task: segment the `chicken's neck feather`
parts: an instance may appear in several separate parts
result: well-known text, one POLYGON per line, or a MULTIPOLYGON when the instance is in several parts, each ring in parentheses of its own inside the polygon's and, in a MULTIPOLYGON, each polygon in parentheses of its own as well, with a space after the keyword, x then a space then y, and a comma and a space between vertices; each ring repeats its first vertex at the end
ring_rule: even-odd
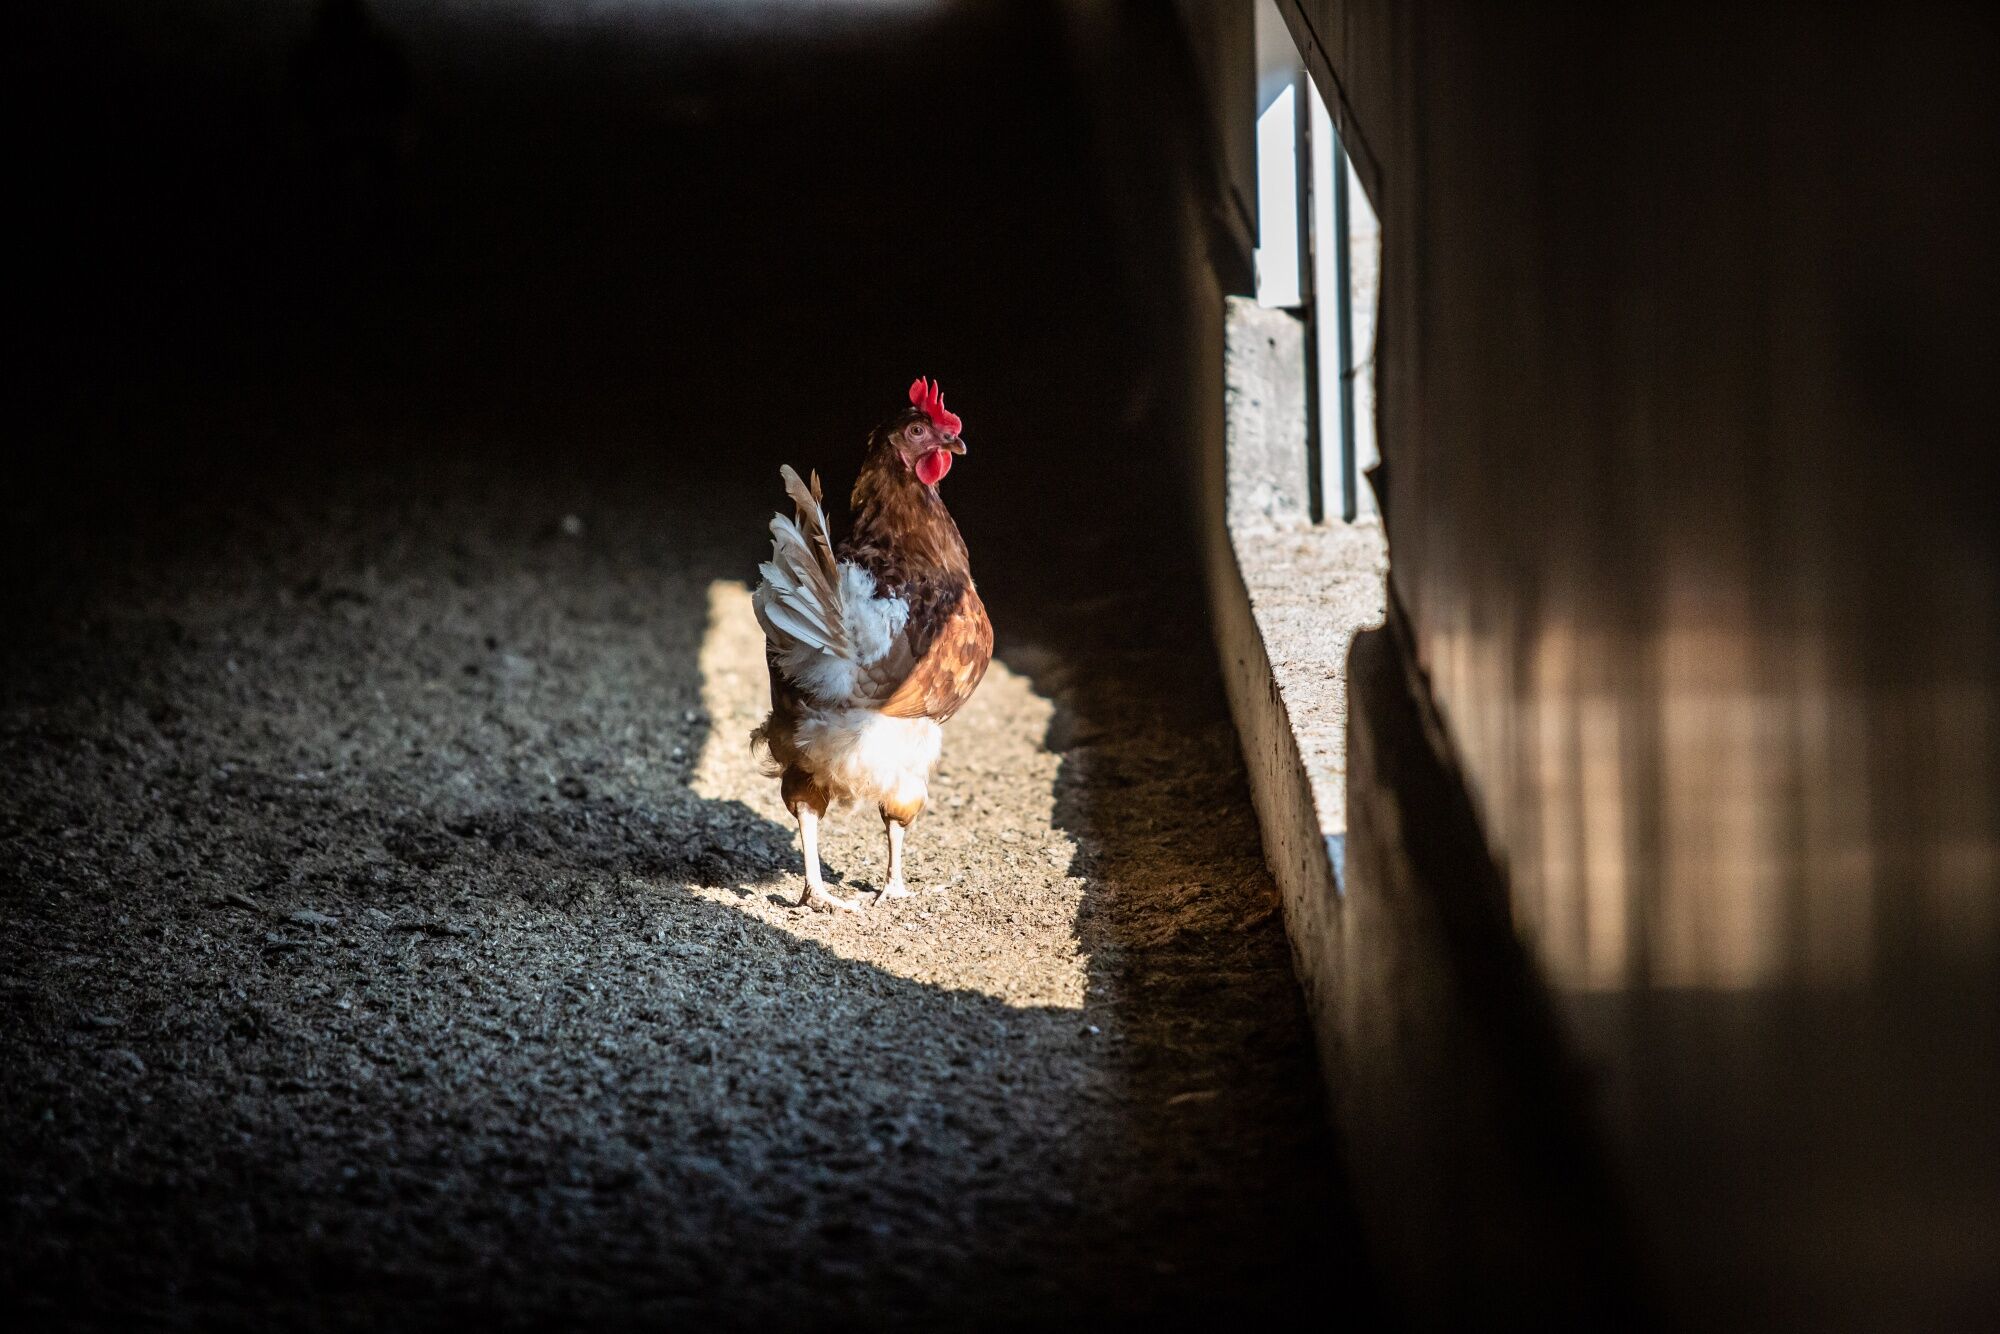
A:
POLYGON ((924 486, 889 448, 872 448, 860 471, 851 498, 853 524, 842 554, 880 573, 890 568, 908 577, 945 574, 969 575, 967 551, 962 536, 934 486, 924 486))

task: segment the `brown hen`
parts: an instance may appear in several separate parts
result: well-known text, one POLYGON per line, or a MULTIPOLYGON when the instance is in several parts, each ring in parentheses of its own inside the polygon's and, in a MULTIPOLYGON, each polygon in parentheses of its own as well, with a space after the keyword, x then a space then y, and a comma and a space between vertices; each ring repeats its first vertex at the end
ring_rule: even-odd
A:
POLYGON ((752 740, 766 747, 786 805, 800 825, 807 882, 800 906, 853 910, 858 903, 830 892, 822 878, 817 843, 819 821, 835 801, 871 801, 881 812, 889 845, 887 872, 878 898, 908 896, 902 865, 903 833, 923 808, 941 744, 941 728, 978 686, 992 654, 992 628, 970 575, 966 546, 936 488, 964 449, 959 418, 944 408, 940 388, 921 378, 909 390, 912 406, 873 431, 851 499, 853 526, 837 549, 831 541, 816 472, 809 487, 788 465, 780 470, 796 514, 772 520, 773 553, 752 602, 765 633, 773 707, 752 740))

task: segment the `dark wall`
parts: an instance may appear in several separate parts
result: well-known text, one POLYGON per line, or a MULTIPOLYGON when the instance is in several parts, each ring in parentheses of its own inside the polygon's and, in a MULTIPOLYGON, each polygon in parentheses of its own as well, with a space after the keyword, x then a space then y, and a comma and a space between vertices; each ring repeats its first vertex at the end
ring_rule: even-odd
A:
POLYGON ((1990 454, 1999 114, 1993 22, 1968 9, 1404 5, 1294 0, 1286 6, 1373 193, 1386 237, 1378 370, 1386 511, 1396 606, 1504 887, 1513 928, 1591 1080, 1590 1112, 1606 1136, 1663 1314, 1676 1324, 1932 1328, 1976 1325, 2000 1305, 2000 509, 1990 454))

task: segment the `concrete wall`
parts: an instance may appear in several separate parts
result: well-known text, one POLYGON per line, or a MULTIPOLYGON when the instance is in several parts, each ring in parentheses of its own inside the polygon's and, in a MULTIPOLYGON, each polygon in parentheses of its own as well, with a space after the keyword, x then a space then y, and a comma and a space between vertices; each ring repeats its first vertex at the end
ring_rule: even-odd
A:
MULTIPOLYGON (((1999 116, 1994 30, 1970 10, 1428 5, 1288 0, 1287 9, 1382 217, 1385 237, 1378 390, 1395 627, 1356 649, 1349 819, 1362 852, 1345 928, 1353 1016, 1375 1012, 1389 1037, 1345 1049, 1357 1160, 1376 1147, 1420 1167, 1430 1146, 1532 1165, 1538 1116, 1580 1147, 1578 1215, 1628 1220, 1645 1302, 1669 1326, 1974 1329, 2000 1317, 2000 502, 1989 457, 1999 116), (1384 1091, 1400 1088, 1425 1107, 1399 1135, 1384 1091), (1409 1072, 1455 1070, 1464 1087, 1424 1095, 1409 1072), (1599 1144, 1611 1202, 1591 1198, 1599 1144)), ((1409 1275, 1506 1273, 1510 1216, 1555 1248, 1578 1240, 1573 1224, 1540 1225, 1528 1196, 1417 1171, 1388 1212, 1409 1275)), ((1438 1322, 1482 1307, 1495 1285, 1474 1280, 1417 1308, 1438 1322)), ((1508 1299, 1534 1312, 1532 1283, 1508 1299)))

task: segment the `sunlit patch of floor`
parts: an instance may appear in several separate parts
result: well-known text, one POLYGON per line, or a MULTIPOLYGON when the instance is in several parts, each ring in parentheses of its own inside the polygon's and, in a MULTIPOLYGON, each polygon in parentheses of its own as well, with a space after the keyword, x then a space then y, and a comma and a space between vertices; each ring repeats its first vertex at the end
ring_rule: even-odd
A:
MULTIPOLYGON (((997 661, 973 698, 945 729, 944 757, 932 786, 932 805, 907 836, 906 861, 913 899, 875 903, 860 915, 814 913, 795 907, 801 882, 798 872, 755 884, 696 886, 693 892, 892 974, 942 987, 976 991, 1018 1006, 1082 1008, 1088 959, 1078 950, 1075 923, 1087 882, 1071 873, 1076 843, 1052 824, 1058 757, 1043 745, 1054 706, 997 661)), ((764 774, 747 738, 769 706, 763 642, 744 583, 718 580, 709 587, 707 626, 699 658, 709 733, 691 784, 702 798, 742 801, 772 821, 790 826, 775 781, 764 774)), ((840 889, 870 902, 885 870, 886 846, 880 820, 871 808, 836 811, 822 837, 823 858, 840 889)))

